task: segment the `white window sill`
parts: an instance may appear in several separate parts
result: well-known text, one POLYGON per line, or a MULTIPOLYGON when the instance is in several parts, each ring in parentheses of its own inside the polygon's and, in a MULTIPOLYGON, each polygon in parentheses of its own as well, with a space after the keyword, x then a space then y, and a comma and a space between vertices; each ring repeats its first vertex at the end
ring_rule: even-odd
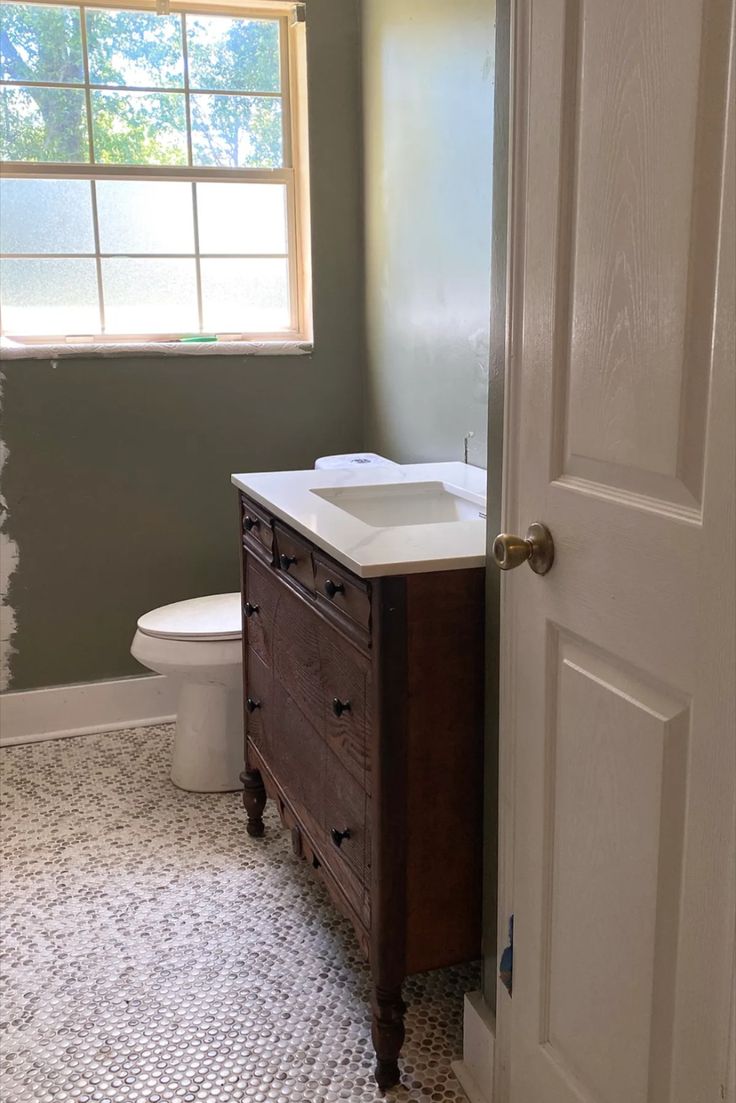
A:
POLYGON ((75 357, 176 356, 272 356, 305 355, 313 352, 313 344, 307 341, 288 340, 188 342, 150 342, 23 344, 2 337, 0 341, 0 360, 38 359, 51 360, 75 357))

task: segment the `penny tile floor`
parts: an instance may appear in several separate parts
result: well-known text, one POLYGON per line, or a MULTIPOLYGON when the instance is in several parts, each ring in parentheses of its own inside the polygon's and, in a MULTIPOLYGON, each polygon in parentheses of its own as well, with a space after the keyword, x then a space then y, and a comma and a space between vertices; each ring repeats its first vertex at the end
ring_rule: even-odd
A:
POLYGON ((461 1054, 463 993, 479 986, 475 966, 410 977, 405 988, 408 1010, 402 1085, 382 1097, 373 1083, 369 1014, 369 975, 348 923, 335 913, 320 885, 291 853, 289 836, 269 812, 265 839, 248 839, 239 794, 197 795, 177 791, 167 778, 171 728, 155 727, 6 748, 0 753, 2 889, 0 1096, 4 1103, 247 1103, 370 1103, 379 1100, 465 1102, 449 1064, 461 1054))

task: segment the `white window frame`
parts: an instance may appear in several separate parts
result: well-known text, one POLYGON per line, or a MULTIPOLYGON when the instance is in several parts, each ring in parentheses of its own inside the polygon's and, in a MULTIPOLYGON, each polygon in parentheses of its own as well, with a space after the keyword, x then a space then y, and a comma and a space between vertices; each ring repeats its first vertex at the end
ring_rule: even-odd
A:
MULTIPOLYGON (((29 162, 1 162, 0 175, 6 178, 91 180, 95 253, 3 254, 5 258, 33 257, 62 259, 95 256, 101 316, 104 324, 104 300, 102 284, 100 251, 94 181, 110 179, 186 181, 192 182, 198 307, 198 321, 201 329, 202 304, 196 194, 197 182, 269 183, 286 185, 290 321, 288 329, 217 334, 218 344, 178 345, 176 351, 198 352, 237 351, 242 344, 275 345, 278 352, 293 342, 298 351, 308 351, 312 338, 311 263, 307 114, 305 5, 288 0, 263 0, 253 3, 224 0, 163 0, 167 14, 213 14, 279 20, 281 91, 270 94, 282 99, 283 167, 277 169, 255 168, 225 168, 193 165, 173 166, 29 162)), ((104 351, 105 346, 167 351, 181 339, 181 333, 141 334, 99 334, 28 336, 8 333, 2 347, 6 359, 21 347, 33 350, 52 348, 55 353, 91 346, 104 351)), ((80 8, 85 83, 0 81, 4 87, 34 86, 84 89, 87 103, 88 140, 92 148, 91 94, 87 58, 84 10, 89 8, 152 11, 163 10, 160 1, 146 0, 35 0, 43 5, 80 8)), ((175 90, 182 95, 182 88, 125 86, 126 90, 159 92, 175 90)), ((187 74, 183 91, 189 123, 189 87, 187 74)), ((191 132, 188 128, 187 142, 191 162, 191 132)), ((227 254, 241 260, 246 254, 227 254)), ((170 255, 147 253, 146 257, 170 255)))

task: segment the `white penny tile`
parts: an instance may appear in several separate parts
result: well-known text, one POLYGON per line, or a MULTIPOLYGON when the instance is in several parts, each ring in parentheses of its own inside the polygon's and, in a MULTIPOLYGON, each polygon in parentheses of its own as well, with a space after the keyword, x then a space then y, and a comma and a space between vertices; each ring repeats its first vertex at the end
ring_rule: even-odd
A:
POLYGON ((2 1057, 0 1093, 4 1103, 279 1103, 371 1103, 383 1099, 453 1103, 465 1100, 449 1066, 461 1054, 463 993, 479 985, 474 965, 411 977, 404 988, 408 1009, 401 1086, 382 1096, 373 1082, 369 1010, 370 978, 349 924, 335 913, 322 887, 291 851, 289 837, 270 810, 264 839, 248 838, 239 794, 196 795, 177 791, 168 778, 171 728, 157 727, 13 747, 0 751, 2 887, 2 1057))

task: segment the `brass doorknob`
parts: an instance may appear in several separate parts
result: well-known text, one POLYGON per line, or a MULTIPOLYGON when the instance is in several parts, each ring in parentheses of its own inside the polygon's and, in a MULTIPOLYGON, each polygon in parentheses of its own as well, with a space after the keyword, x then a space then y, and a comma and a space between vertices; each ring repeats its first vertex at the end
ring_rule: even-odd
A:
POLYGON ((535 521, 529 526, 525 538, 503 533, 497 536, 493 544, 493 557, 499 568, 503 570, 514 569, 526 561, 534 572, 542 575, 548 572, 554 561, 554 544, 551 534, 545 525, 535 521))

